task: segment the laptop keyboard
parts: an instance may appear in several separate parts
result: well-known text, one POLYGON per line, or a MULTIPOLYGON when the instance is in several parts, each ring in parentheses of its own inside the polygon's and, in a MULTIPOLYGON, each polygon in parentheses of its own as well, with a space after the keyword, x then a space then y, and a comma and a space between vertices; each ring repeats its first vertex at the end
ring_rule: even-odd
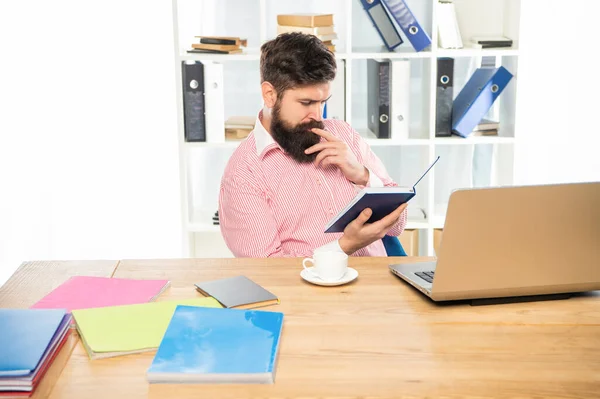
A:
POLYGON ((425 271, 423 272, 417 272, 415 273, 417 276, 430 283, 433 283, 433 280, 435 272, 433 271, 425 271))

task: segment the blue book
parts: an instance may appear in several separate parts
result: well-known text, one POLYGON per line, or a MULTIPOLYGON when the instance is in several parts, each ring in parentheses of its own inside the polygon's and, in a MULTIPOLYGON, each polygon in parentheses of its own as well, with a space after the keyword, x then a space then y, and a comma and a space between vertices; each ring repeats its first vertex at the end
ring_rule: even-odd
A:
POLYGON ((252 310, 205 308, 178 305, 174 313, 152 363, 147 372, 147 378, 150 383, 273 383, 277 356, 283 322, 283 313, 252 310))
POLYGON ((364 209, 369 208, 372 210, 372 214, 367 223, 372 223, 381 219, 392 212, 402 204, 407 202, 416 195, 416 186, 424 177, 432 167, 436 164, 440 157, 438 156, 417 181, 412 188, 398 187, 367 187, 360 191, 348 205, 333 218, 329 222, 325 228, 325 233, 336 233, 343 232, 346 226, 351 222, 357 218, 364 209))
POLYGON ((384 2, 390 13, 396 21, 416 51, 419 52, 425 49, 431 44, 431 40, 429 36, 419 23, 408 6, 405 0, 381 0, 384 2))
POLYGON ((0 358, 0 383, 3 378, 18 379, 23 378, 30 381, 34 378, 37 372, 46 359, 51 356, 68 330, 71 317, 65 309, 0 309, 0 358))
POLYGON ((495 101, 509 83, 513 76, 508 70, 501 66, 498 68, 478 68, 471 77, 454 100, 452 108, 452 132, 462 137, 468 137, 473 131, 490 109, 495 101))

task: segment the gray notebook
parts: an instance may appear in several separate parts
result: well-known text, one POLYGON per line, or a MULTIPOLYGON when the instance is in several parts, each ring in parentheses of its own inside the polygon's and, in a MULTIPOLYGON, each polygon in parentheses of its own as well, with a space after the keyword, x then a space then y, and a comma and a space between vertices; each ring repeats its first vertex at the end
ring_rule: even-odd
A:
POLYGON ((227 308, 241 308, 239 309, 261 307, 279 303, 278 298, 273 294, 245 276, 234 277, 204 282, 195 284, 196 289, 207 296, 211 296, 227 308))

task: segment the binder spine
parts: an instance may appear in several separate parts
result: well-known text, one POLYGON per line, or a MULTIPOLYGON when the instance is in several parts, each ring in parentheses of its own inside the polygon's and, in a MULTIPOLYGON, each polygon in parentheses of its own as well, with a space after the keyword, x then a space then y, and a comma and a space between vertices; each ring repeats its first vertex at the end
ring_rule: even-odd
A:
POLYGON ((216 143, 225 141, 224 112, 224 90, 223 92, 224 77, 223 64, 214 62, 207 61, 204 65, 205 93, 206 125, 206 141, 216 143))
POLYGON ((451 136, 452 130, 452 111, 453 89, 453 79, 454 59, 450 58, 438 58, 437 63, 436 106, 436 124, 435 137, 446 137, 451 136))
POLYGON ((390 113, 390 66, 389 61, 384 61, 379 64, 379 93, 378 97, 379 111, 379 119, 378 138, 390 138, 390 123, 389 119, 390 113))
POLYGON ((496 69, 484 68, 478 68, 471 78, 467 83, 457 98, 454 103, 459 103, 459 106, 453 107, 453 132, 463 137, 468 137, 476 126, 490 109, 495 101, 513 77, 511 73, 502 66, 496 69))
POLYGON ((204 71, 203 64, 199 62, 188 63, 184 61, 182 64, 182 72, 184 124, 184 137, 186 142, 202 142, 206 141, 205 102, 204 75, 204 71))
POLYGON ((385 4, 396 21, 412 45, 415 51, 419 52, 428 47, 431 43, 431 39, 416 19, 408 6, 404 0, 382 0, 385 4))
POLYGON ((410 113, 410 71, 411 65, 410 60, 395 60, 391 62, 391 82, 390 86, 391 94, 391 121, 391 137, 395 140, 405 140, 409 139, 410 113))

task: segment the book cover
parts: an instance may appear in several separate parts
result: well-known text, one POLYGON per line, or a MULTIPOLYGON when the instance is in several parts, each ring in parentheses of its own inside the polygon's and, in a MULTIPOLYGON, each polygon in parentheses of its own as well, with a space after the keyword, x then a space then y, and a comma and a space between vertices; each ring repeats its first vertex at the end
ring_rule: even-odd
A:
POLYGON ((55 289, 31 307, 35 309, 54 309, 58 308, 70 310, 141 303, 151 302, 170 285, 168 280, 142 280, 84 276, 74 276, 55 289))
POLYGON ((47 357, 51 356, 68 330, 71 317, 64 309, 0 309, 0 358, 0 377, 24 377, 31 381, 47 357))
POLYGON ((221 308, 222 306, 213 298, 193 298, 190 299, 98 308, 76 310, 72 311, 81 339, 88 354, 91 359, 104 358, 152 350, 158 347, 177 305, 183 305, 221 308))
POLYGON ((325 233, 334 233, 343 232, 346 226, 358 217, 358 216, 364 209, 369 208, 372 210, 372 214, 367 223, 372 223, 381 219, 393 211, 401 205, 407 202, 416 195, 416 186, 436 163, 440 159, 439 155, 411 188, 401 187, 367 187, 361 190, 346 207, 330 220, 325 229, 325 233))
POLYGON ((283 313, 251 310, 202 308, 178 305, 147 373, 148 382, 154 383, 273 383, 277 357, 283 323, 283 313))
POLYGON ((207 296, 211 296, 221 303, 225 308, 254 308, 279 303, 278 297, 244 275, 234 277, 204 282, 195 284, 196 289, 207 296))

